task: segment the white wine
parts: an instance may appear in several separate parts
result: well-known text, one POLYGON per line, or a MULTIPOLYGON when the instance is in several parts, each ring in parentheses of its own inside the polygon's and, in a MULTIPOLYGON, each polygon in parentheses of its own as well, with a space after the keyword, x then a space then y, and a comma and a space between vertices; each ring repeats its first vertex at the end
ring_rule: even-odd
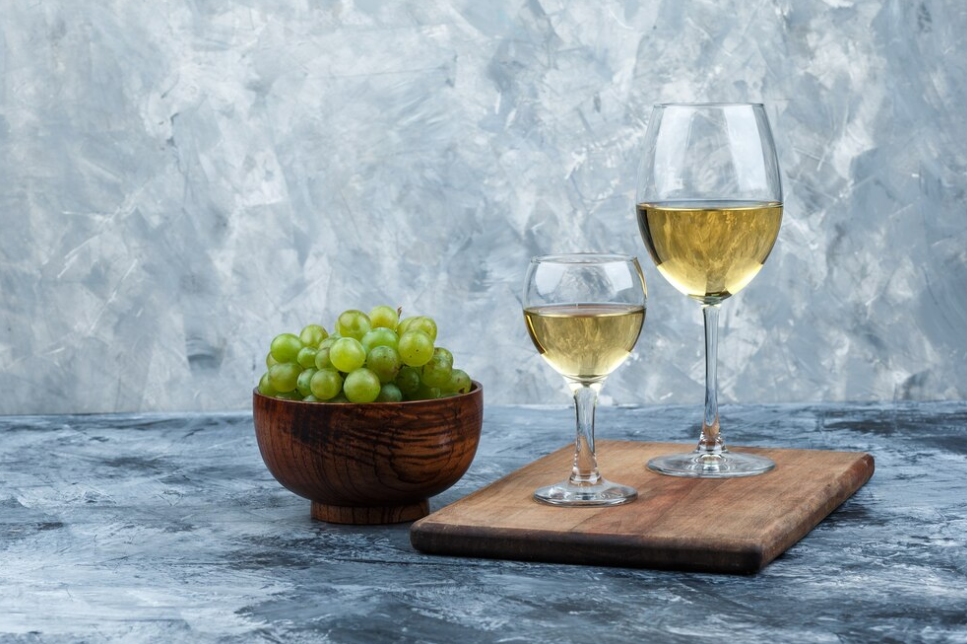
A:
POLYGON ((585 383, 591 383, 602 380, 625 360, 636 343, 644 321, 645 309, 640 305, 614 304, 564 304, 525 308, 524 313, 529 334, 538 351, 551 366, 565 377, 585 383))
POLYGON ((783 207, 779 202, 727 201, 671 201, 658 203, 642 203, 637 205, 637 215, 642 236, 659 271, 679 291, 706 304, 716 304, 741 290, 756 276, 774 246, 781 223, 783 207))

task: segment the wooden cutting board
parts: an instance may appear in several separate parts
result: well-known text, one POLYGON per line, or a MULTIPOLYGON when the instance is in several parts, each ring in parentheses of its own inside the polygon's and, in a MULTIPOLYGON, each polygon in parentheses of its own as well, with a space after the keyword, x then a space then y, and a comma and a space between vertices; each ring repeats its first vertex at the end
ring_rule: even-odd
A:
POLYGON ((690 479, 658 475, 645 468, 650 457, 692 449, 682 444, 598 440, 597 447, 602 474, 610 480, 638 488, 640 498, 629 504, 607 508, 558 508, 537 503, 531 498, 535 488, 565 479, 571 468, 572 444, 530 464, 419 521, 411 526, 411 542, 416 549, 434 554, 551 562, 749 574, 761 569, 795 543, 871 478, 874 470, 874 459, 867 453, 788 449, 732 448, 773 458, 777 469, 760 476, 732 479, 690 479))

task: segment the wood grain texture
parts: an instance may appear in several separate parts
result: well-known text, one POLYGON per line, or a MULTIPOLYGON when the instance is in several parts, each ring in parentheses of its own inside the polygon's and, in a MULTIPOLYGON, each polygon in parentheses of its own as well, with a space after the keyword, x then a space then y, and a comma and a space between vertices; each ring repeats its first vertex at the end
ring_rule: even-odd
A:
POLYGON ((313 519, 330 523, 362 525, 372 525, 408 522, 423 518, 429 514, 429 503, 427 499, 411 504, 394 506, 372 507, 347 507, 318 503, 313 501, 311 505, 311 515, 313 519))
POLYGON ((689 479, 658 475, 645 468, 649 458, 689 449, 681 444, 620 441, 598 441, 598 452, 604 475, 611 480, 638 488, 640 498, 631 504, 607 508, 563 508, 541 505, 531 498, 535 488, 564 479, 570 470, 573 447, 569 445, 519 470, 415 523, 410 531, 412 546, 427 553, 536 561, 748 574, 758 571, 808 533, 817 524, 871 478, 874 468, 873 458, 867 453, 783 449, 735 448, 770 457, 778 464, 775 470, 761 476, 735 479, 689 479))
POLYGON ((312 501, 311 514, 315 519, 336 523, 365 524, 397 523, 421 518, 428 513, 427 498, 445 490, 459 480, 470 466, 478 446, 483 416, 483 393, 479 383, 469 393, 444 399, 395 403, 346 404, 287 401, 253 393, 253 415, 259 449, 269 471, 286 488, 312 501))

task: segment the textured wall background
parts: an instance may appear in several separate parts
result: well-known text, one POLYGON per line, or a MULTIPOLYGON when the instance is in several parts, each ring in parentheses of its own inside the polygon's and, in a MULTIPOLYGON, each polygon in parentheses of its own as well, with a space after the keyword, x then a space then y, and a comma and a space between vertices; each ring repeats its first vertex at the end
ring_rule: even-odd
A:
POLYGON ((436 317, 457 360, 486 385, 490 403, 566 401, 559 378, 542 363, 527 340, 519 309, 520 284, 529 256, 552 251, 604 249, 640 254, 649 279, 651 306, 637 357, 613 376, 604 392, 615 402, 701 402, 703 374, 699 309, 663 282, 648 260, 632 215, 638 150, 652 103, 665 100, 762 100, 769 105, 786 180, 786 217, 776 252, 753 285, 724 306, 720 376, 724 399, 742 402, 967 397, 967 118, 967 4, 954 0, 721 0, 418 2, 405 3, 244 0, 76 3, 0 1, 0 413, 246 408, 271 335, 347 309, 387 302, 436 317))

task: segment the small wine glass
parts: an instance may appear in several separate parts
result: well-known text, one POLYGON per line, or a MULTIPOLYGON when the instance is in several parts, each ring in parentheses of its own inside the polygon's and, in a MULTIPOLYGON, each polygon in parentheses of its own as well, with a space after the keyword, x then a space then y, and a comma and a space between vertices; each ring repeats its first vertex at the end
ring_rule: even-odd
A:
POLYGON ((678 290, 701 304, 704 313, 706 357, 705 418, 696 451, 654 458, 647 464, 652 470, 674 476, 712 478, 742 477, 762 474, 776 467, 772 460, 752 454, 728 452, 720 428, 717 401, 717 324, 720 304, 746 286, 758 273, 775 245, 782 218, 783 206, 779 167, 768 119, 762 104, 663 104, 654 107, 647 131, 638 178, 637 217, 642 237, 660 273, 678 290))
POLYGON ((567 480, 535 490, 534 499, 544 503, 562 506, 607 506, 632 502, 638 495, 634 488, 607 481, 599 473, 594 446, 594 415, 598 394, 606 377, 626 359, 637 342, 645 317, 647 296, 644 279, 637 259, 623 255, 580 253, 539 257, 531 261, 526 277, 523 298, 524 318, 532 341, 544 359, 564 377, 575 401, 577 428, 572 472, 567 480))

